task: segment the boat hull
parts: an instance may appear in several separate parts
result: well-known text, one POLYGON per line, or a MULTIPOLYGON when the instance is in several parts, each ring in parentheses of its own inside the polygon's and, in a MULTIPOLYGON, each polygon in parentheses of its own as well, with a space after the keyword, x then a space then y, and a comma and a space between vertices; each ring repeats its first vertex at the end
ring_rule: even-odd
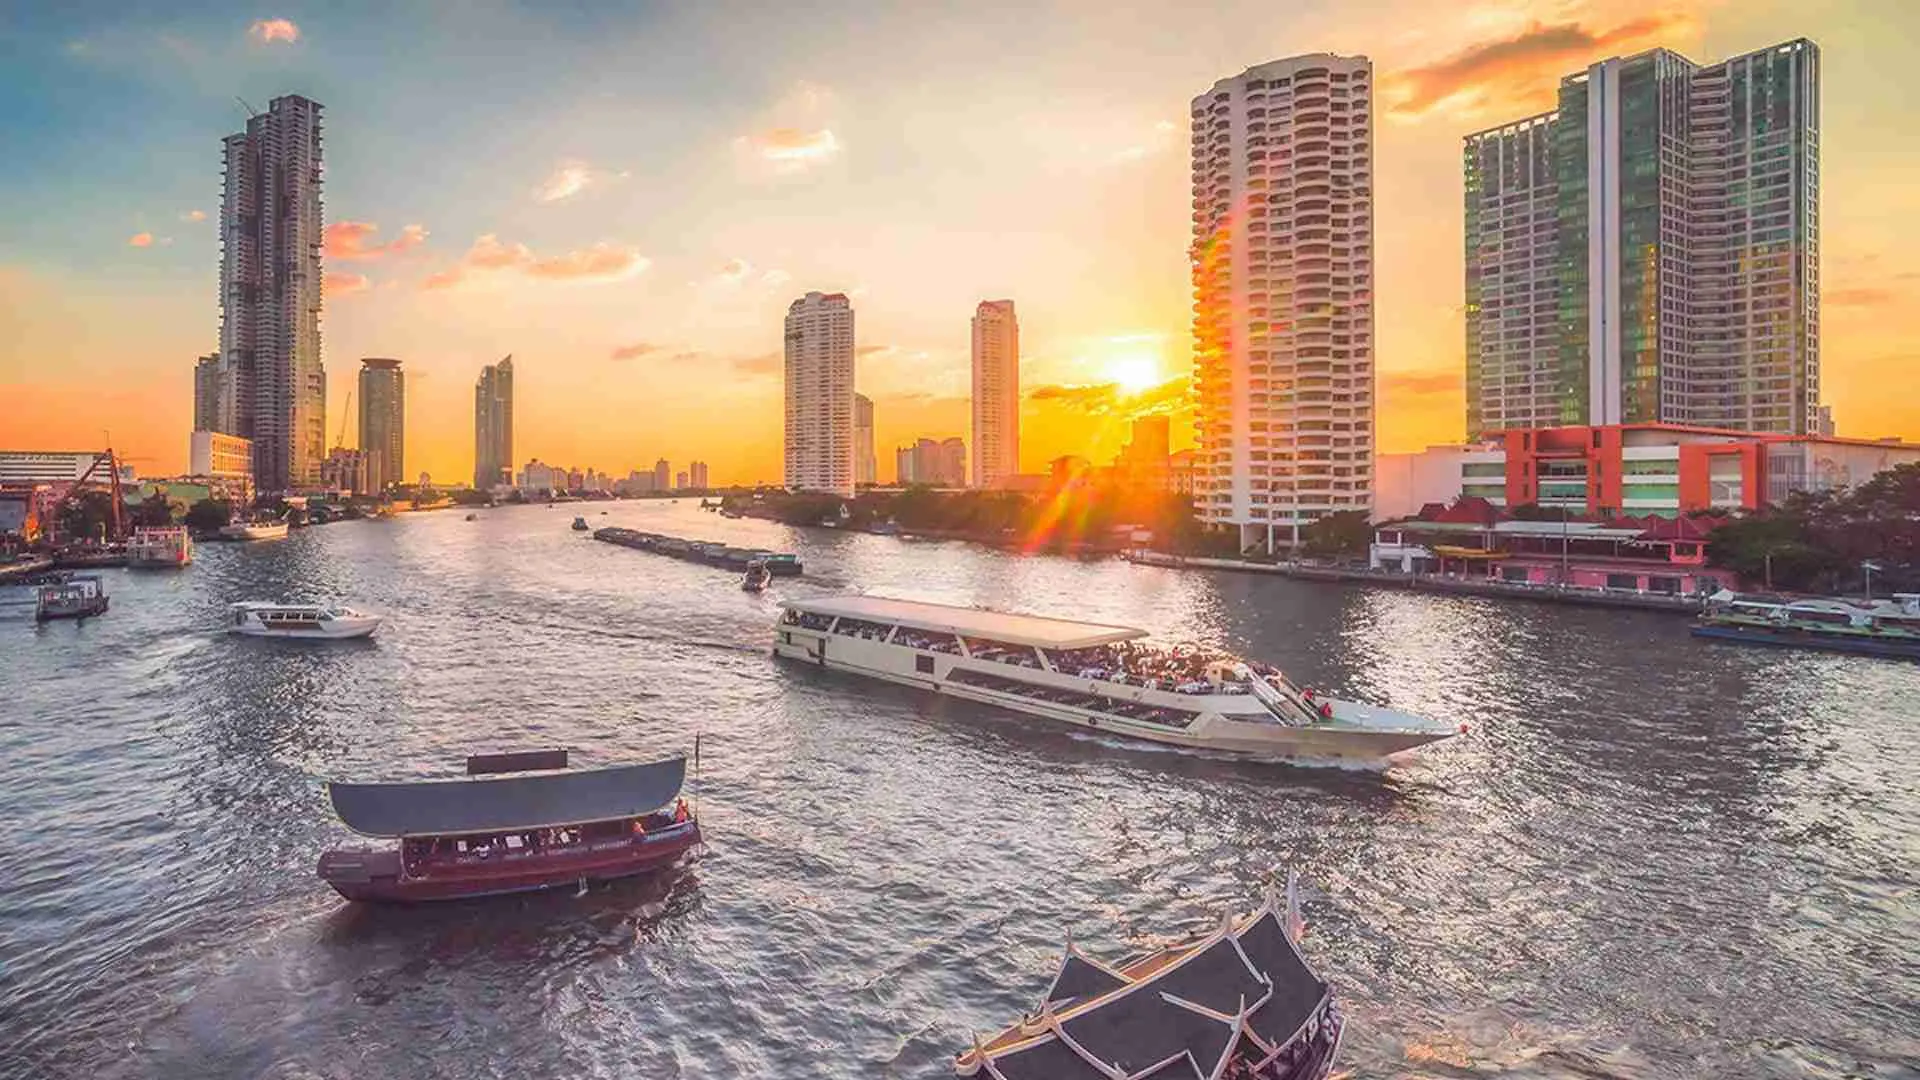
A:
POLYGON ((1835 633, 1824 633, 1795 627, 1771 628, 1706 624, 1697 624, 1690 629, 1693 635, 1700 638, 1758 645, 1836 652, 1920 661, 1920 642, 1888 641, 1835 633))
POLYGON ((252 541, 283 538, 288 535, 289 527, 285 522, 271 524, 232 524, 221 528, 219 534, 223 539, 241 541, 252 541))
POLYGON ((109 598, 103 595, 94 597, 75 603, 52 603, 43 605, 36 610, 36 619, 43 622, 64 619, 83 619, 102 614, 108 610, 109 598))
POLYGON ((1402 730, 1387 726, 1382 717, 1399 715, 1351 702, 1332 702, 1337 722, 1295 726, 1271 721, 1252 696, 1183 696, 1024 668, 1009 669, 1004 665, 784 625, 777 628, 774 655, 829 670, 869 677, 1036 716, 1108 735, 1266 760, 1376 763, 1457 734, 1455 729, 1437 725, 1402 730), (1194 716, 1183 726, 1114 714, 1107 705, 1191 710, 1194 716), (1103 703, 1101 707, 1086 707, 1091 699, 1103 703))
POLYGON ((611 881, 665 869, 697 849, 703 840, 697 822, 690 822, 641 841, 624 844, 619 848, 549 859, 530 858, 522 863, 509 859, 418 877, 401 877, 399 854, 394 851, 330 851, 321 856, 318 874, 346 900, 365 903, 412 904, 464 900, 558 888, 577 888, 583 882, 611 881))

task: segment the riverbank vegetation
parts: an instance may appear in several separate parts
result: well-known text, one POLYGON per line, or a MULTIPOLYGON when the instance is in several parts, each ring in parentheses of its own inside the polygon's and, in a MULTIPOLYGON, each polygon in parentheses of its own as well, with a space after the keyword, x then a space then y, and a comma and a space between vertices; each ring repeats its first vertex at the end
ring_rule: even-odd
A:
POLYGON ((1920 464, 1905 464, 1879 473, 1858 486, 1829 492, 1792 494, 1780 504, 1731 518, 1712 530, 1707 553, 1711 564, 1734 571, 1748 580, 1797 591, 1841 594, 1862 592, 1870 574, 1876 592, 1920 591, 1920 464))

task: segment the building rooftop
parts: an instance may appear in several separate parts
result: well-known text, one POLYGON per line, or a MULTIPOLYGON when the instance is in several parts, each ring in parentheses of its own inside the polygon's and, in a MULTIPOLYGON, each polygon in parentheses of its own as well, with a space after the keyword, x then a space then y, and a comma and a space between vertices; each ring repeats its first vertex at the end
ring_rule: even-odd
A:
POLYGON ((921 629, 1051 649, 1078 649, 1147 637, 1146 631, 1136 628, 992 611, 976 608, 880 597, 850 595, 823 597, 783 602, 782 606, 797 611, 907 625, 921 629))

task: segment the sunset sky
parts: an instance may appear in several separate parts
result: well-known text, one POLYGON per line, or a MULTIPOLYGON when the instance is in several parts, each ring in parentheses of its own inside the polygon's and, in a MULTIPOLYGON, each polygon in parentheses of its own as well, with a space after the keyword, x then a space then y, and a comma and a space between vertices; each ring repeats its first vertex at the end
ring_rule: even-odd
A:
POLYGON ((180 4, 168 15, 99 3, 0 3, 0 448, 83 449, 111 439, 148 476, 185 469, 194 357, 216 349, 220 140, 275 95, 299 92, 325 105, 330 445, 362 356, 400 357, 408 376, 408 472, 470 478, 472 386, 481 365, 514 354, 517 458, 614 470, 701 457, 718 483, 779 479, 781 321, 788 302, 808 289, 849 292, 857 312, 858 388, 875 400, 882 478, 891 477, 891 446, 921 435, 967 434, 968 318, 979 299, 1014 298, 1022 321, 1025 470, 1068 451, 1106 460, 1140 411, 1174 411, 1182 435, 1189 346, 1187 103, 1220 76, 1301 51, 1363 53, 1375 61, 1380 448, 1395 452, 1460 438, 1463 428, 1460 136, 1551 106, 1556 79, 1594 59, 1663 44, 1704 62, 1804 35, 1823 48, 1823 382, 1843 435, 1920 437, 1913 373, 1920 367, 1920 3, 1370 2, 833 4, 180 4))

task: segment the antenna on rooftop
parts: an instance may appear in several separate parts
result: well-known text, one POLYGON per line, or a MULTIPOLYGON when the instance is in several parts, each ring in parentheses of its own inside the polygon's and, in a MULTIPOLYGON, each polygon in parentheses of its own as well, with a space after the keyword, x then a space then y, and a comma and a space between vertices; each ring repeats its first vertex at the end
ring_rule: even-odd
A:
POLYGON ((235 100, 241 104, 243 108, 247 111, 249 118, 257 117, 261 114, 244 99, 236 95, 235 100))

